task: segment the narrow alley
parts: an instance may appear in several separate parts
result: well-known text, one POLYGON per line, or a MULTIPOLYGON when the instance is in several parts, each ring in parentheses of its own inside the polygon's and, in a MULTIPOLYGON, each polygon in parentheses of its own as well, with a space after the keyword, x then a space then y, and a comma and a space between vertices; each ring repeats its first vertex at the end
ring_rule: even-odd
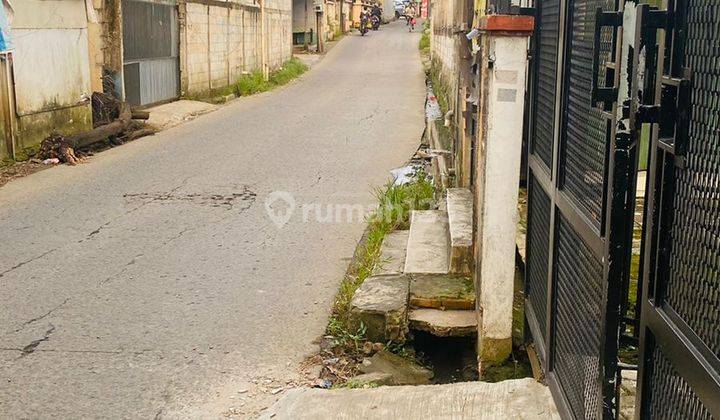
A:
POLYGON ((346 223, 303 222, 302 207, 308 205, 371 205, 374 188, 388 181, 389 170, 402 165, 416 151, 423 129, 424 78, 418 50, 419 33, 408 33, 403 23, 395 22, 365 37, 350 35, 298 81, 272 92, 241 99, 213 113, 150 137, 106 151, 78 167, 60 166, 12 182, 0 189, 0 292, 1 358, 0 413, 9 418, 216 417, 235 405, 240 392, 253 396, 240 413, 253 416, 273 401, 271 390, 298 378, 298 364, 316 347, 311 343, 323 333, 336 289, 365 227, 361 219, 346 223), (268 197, 277 192, 290 193, 284 210, 294 211, 285 224, 267 217, 268 197))

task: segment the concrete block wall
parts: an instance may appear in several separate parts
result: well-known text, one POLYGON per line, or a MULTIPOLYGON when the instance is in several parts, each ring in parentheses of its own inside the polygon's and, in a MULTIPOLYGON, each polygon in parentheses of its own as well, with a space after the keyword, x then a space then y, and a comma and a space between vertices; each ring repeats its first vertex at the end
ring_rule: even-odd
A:
POLYGON ((268 14, 268 27, 275 28, 268 33, 269 37, 268 44, 268 55, 269 65, 271 69, 281 67, 292 55, 292 15, 288 12, 275 11, 268 14))
POLYGON ((231 11, 229 15, 228 28, 228 45, 230 46, 227 51, 229 79, 231 81, 237 80, 242 74, 244 70, 243 57, 244 59, 245 43, 244 18, 243 13, 239 13, 231 11))
MULTIPOLYGON (((243 4, 238 2, 228 2, 222 5, 211 5, 188 2, 184 4, 184 19, 181 19, 181 29, 184 33, 181 44, 181 54, 184 58, 181 67, 181 87, 183 95, 203 95, 232 84, 244 73, 261 69, 261 35, 260 8, 254 3, 243 4)), ((265 10, 268 64, 271 70, 276 69, 292 57, 292 20, 290 0, 271 0, 266 2, 265 10)))
POLYGON ((243 72, 247 69, 261 69, 261 51, 260 28, 260 17, 259 13, 243 13, 243 49, 243 72))
POLYGON ((181 47, 181 54, 185 54, 186 59, 185 68, 181 69, 185 82, 182 87, 183 93, 196 92, 203 92, 209 90, 210 70, 209 65, 210 55, 208 45, 209 36, 208 15, 208 6, 199 4, 186 3, 185 35, 185 43, 181 47))
POLYGON ((228 43, 230 13, 234 10, 217 7, 209 7, 209 14, 208 25, 210 36, 208 42, 209 42, 210 86, 211 89, 218 89, 230 84, 229 75, 229 70, 228 51, 234 47, 228 43))
POLYGON ((441 65, 440 72, 446 84, 454 90, 457 89, 456 83, 458 68, 458 56, 459 52, 456 46, 455 35, 452 34, 460 24, 457 18, 456 7, 461 7, 461 1, 451 0, 435 0, 432 5, 431 22, 431 55, 435 61, 441 65))

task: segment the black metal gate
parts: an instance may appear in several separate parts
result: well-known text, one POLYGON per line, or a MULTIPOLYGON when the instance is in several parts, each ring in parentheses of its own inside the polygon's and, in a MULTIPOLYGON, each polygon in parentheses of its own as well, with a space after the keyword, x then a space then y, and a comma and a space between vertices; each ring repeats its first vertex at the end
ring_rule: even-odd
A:
POLYGON ((645 63, 639 76, 640 82, 635 130, 639 123, 652 123, 650 159, 647 190, 642 309, 640 339, 640 364, 636 418, 703 419, 720 418, 720 3, 716 0, 665 0, 661 11, 643 4, 639 11, 636 63, 645 63))
POLYGON ((616 131, 618 67, 622 2, 611 0, 540 0, 536 3, 537 17, 533 56, 534 64, 531 92, 530 141, 529 148, 526 310, 529 326, 554 399, 564 418, 614 418, 617 410, 616 378, 621 284, 628 271, 629 257, 624 252, 632 236, 631 176, 635 153, 628 136, 616 131))

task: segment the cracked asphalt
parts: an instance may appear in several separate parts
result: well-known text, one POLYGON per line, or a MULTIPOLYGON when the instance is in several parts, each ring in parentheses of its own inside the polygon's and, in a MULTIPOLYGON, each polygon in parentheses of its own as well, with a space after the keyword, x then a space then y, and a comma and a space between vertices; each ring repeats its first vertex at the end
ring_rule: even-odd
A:
POLYGON ((364 37, 352 36, 341 41, 323 60, 297 82, 273 92, 235 101, 215 112, 152 136, 104 152, 75 167, 60 166, 14 181, 0 189, 0 414, 5 418, 214 418, 226 415, 250 417, 282 395, 281 389, 303 378, 298 364, 317 347, 311 343, 323 333, 334 295, 365 224, 326 216, 327 205, 372 205, 372 190, 389 179, 389 170, 402 165, 416 149, 423 129, 424 84, 417 46, 420 34, 409 34, 400 22, 364 37), (268 215, 266 207, 281 220, 284 212, 295 210, 281 229, 268 215), (268 204, 267 197, 282 198, 268 204))

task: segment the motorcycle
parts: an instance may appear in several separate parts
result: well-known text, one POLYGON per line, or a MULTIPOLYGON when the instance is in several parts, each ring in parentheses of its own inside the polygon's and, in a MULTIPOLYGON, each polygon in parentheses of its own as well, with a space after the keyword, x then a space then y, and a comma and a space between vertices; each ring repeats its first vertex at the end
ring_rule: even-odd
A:
POLYGON ((379 17, 375 15, 373 15, 370 20, 371 22, 371 24, 372 30, 376 31, 379 30, 380 24, 381 22, 379 17))
POLYGON ((415 28, 416 22, 416 18, 408 16, 407 19, 407 24, 409 27, 409 32, 413 32, 415 28))
POLYGON ((367 17, 361 17, 360 23, 358 28, 361 34, 361 36, 364 36, 372 27, 372 25, 370 21, 367 17))

